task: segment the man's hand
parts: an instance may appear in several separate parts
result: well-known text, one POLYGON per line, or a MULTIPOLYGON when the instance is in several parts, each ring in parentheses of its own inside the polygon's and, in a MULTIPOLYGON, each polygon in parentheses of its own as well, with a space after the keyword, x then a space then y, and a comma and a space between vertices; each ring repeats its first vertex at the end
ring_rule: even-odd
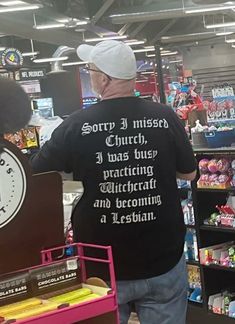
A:
POLYGON ((183 174, 178 172, 176 174, 176 178, 183 180, 192 181, 195 179, 197 172, 196 170, 192 172, 187 174, 183 174))

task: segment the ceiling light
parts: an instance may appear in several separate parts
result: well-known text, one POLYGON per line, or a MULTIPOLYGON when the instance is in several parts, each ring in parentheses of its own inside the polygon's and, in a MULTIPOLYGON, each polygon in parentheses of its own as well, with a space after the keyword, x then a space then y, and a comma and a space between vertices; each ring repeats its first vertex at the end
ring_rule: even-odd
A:
POLYGON ((235 8, 235 7, 234 3, 233 5, 227 5, 211 7, 205 8, 206 7, 202 8, 204 7, 198 8, 189 9, 187 10, 186 8, 185 12, 186 14, 199 13, 210 12, 224 10, 228 10, 232 9, 231 10, 235 8))
POLYGON ((163 53, 162 52, 161 56, 169 56, 176 55, 179 53, 177 51, 173 51, 175 52, 163 53))
POLYGON ((226 39, 225 42, 228 43, 235 43, 235 39, 226 39))
POLYGON ((145 48, 141 49, 136 49, 132 51, 135 53, 139 53, 146 52, 155 51, 155 48, 145 48))
POLYGON ((0 51, 4 51, 6 48, 7 47, 0 47, 0 51))
POLYGON ((59 23, 55 23, 53 24, 37 25, 34 26, 35 29, 41 30, 48 29, 61 28, 65 27, 65 24, 59 23))
POLYGON ((28 5, 24 6, 10 7, 8 7, 0 8, 0 13, 15 12, 20 11, 24 11, 38 9, 42 7, 41 5, 28 5))
POLYGON ((149 57, 155 57, 157 55, 153 54, 150 54, 145 56, 149 57))
POLYGON ((137 80, 136 83, 144 83, 148 82, 148 80, 137 80))
POLYGON ((88 64, 88 62, 80 61, 76 61, 78 62, 71 62, 63 63, 62 66, 68 66, 83 65, 88 64))
MULTIPOLYGON (((161 53, 161 56, 171 56, 176 55, 179 53, 177 51, 173 52, 161 53)), ((153 54, 150 54, 145 56, 149 57, 154 57, 157 55, 153 54)))
POLYGON ((88 24, 89 22, 90 21, 81 20, 79 21, 77 21, 76 24, 77 26, 84 25, 88 24))
POLYGON ((18 0, 13 0, 11 1, 0 1, 0 5, 6 6, 10 6, 19 5, 25 4, 25 2, 18 0))
POLYGON ((235 45, 233 43, 232 48, 235 48, 235 45))
POLYGON ((124 42, 126 43, 124 44, 130 45, 128 46, 137 45, 141 45, 145 43, 147 41, 145 40, 138 40, 140 41, 136 40, 128 40, 124 42))
POLYGON ((108 40, 116 40, 125 39, 128 37, 125 35, 116 35, 112 36, 103 37, 93 38, 89 38, 83 40, 86 42, 94 42, 108 40))
POLYGON ((225 27, 231 27, 235 26, 235 22, 226 22, 228 23, 224 22, 226 23, 221 23, 209 25, 204 26, 208 29, 220 28, 225 27))
POLYGON ((33 10, 42 8, 42 6, 40 5, 25 5, 27 6, 8 7, 0 8, 0 13, 4 13, 13 12, 22 11, 33 10))
POLYGON ((180 63, 184 62, 182 61, 184 60, 175 60, 173 61, 169 61, 169 64, 180 63))
POLYGON ((139 73, 143 74, 154 74, 154 72, 152 71, 146 71, 142 72, 139 73))
POLYGON ((36 51, 32 52, 25 52, 21 54, 23 55, 21 56, 26 57, 34 56, 40 53, 36 51))
POLYGON ((68 56, 64 56, 66 57, 54 57, 48 58, 36 59, 32 61, 35 63, 44 63, 51 62, 60 61, 64 61, 68 59, 68 56))
POLYGON ((218 32, 217 31, 216 36, 225 36, 233 34, 235 32, 231 32, 227 31, 228 32, 225 31, 223 32, 218 32))

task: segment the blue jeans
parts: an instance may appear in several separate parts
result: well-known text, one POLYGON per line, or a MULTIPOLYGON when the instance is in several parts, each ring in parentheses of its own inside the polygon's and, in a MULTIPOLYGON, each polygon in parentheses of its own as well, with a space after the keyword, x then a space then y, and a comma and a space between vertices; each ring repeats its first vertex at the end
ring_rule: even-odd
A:
POLYGON ((141 324, 185 324, 186 320, 187 302, 187 294, 188 282, 185 258, 184 255, 176 266, 167 273, 159 276, 144 280, 126 281, 118 281, 117 284, 118 299, 120 318, 120 324, 127 324, 131 313, 131 304, 135 304, 135 309, 141 324))

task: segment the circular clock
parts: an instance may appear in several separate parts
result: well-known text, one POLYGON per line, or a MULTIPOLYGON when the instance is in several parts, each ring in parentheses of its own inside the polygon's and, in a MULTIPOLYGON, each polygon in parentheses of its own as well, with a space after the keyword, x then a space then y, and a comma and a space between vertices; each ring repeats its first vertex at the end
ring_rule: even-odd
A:
POLYGON ((26 175, 23 167, 21 163, 14 153, 7 148, 5 146, 0 154, 0 228, 2 228, 8 224, 17 214, 23 204, 26 192, 26 175))

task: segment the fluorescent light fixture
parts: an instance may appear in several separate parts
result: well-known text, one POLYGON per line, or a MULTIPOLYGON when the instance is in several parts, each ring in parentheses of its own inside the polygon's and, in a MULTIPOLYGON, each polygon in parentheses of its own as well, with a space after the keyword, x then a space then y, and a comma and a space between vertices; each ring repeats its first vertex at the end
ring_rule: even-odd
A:
POLYGON ((148 80, 137 80, 136 83, 144 83, 148 82, 148 80))
POLYGON ((44 63, 51 62, 60 61, 64 61, 68 59, 68 56, 64 56, 66 57, 54 57, 48 58, 36 59, 32 61, 35 63, 44 63))
POLYGON ((86 25, 90 22, 89 21, 81 20, 79 21, 77 21, 76 24, 78 26, 82 25, 86 25))
POLYGON ((235 39, 226 39, 225 42, 228 43, 235 43, 235 39))
POLYGON ((154 71, 144 71, 139 73, 143 74, 142 75, 154 74, 154 71))
POLYGON ((0 47, 0 51, 4 51, 6 48, 7 47, 0 47))
POLYGON ((102 37, 92 38, 88 38, 83 41, 87 42, 94 42, 108 40, 118 40, 125 39, 128 37, 125 35, 116 35, 112 36, 102 37))
POLYGON ((235 48, 235 45, 233 44, 232 43, 232 48, 235 48))
POLYGON ((130 45, 128 46, 140 45, 145 44, 146 40, 138 40, 140 41, 136 40, 128 40, 124 42, 126 43, 124 44, 130 45))
POLYGON ((218 32, 217 31, 216 36, 225 36, 233 34, 235 32, 231 32, 227 31, 228 32, 225 31, 223 32, 218 32))
POLYGON ((169 61, 169 64, 180 63, 184 62, 182 61, 184 60, 172 60, 174 61, 169 61))
POLYGON ((37 25, 34 26, 35 29, 41 30, 48 29, 61 28, 65 27, 65 24, 59 23, 55 23, 53 24, 37 25))
POLYGON ((145 56, 149 57, 155 57, 157 55, 153 54, 150 54, 145 56))
POLYGON ((141 49, 136 49, 132 51, 135 53, 139 53, 146 52, 155 51, 155 48, 145 48, 141 49))
MULTIPOLYGON (((179 54, 178 53, 176 50, 175 52, 161 53, 161 56, 171 56, 179 54)), ((154 57, 157 55, 153 54, 150 54, 145 56, 149 57, 154 57)))
POLYGON ((18 0, 14 0, 10 1, 0 1, 0 5, 7 6, 12 6, 25 4, 25 2, 18 0))
POLYGON ((21 56, 26 57, 34 56, 40 53, 36 51, 32 52, 25 52, 21 54, 23 55, 21 56))
POLYGON ((185 12, 187 14, 200 13, 211 12, 225 10, 231 10, 235 8, 235 5, 231 5, 231 4, 229 5, 224 5, 212 7, 206 7, 202 8, 204 7, 198 8, 186 9, 185 12))
POLYGON ((41 5, 27 5, 25 6, 9 7, 0 8, 0 13, 4 13, 13 12, 22 11, 33 10, 38 9, 42 7, 41 5))
POLYGON ((209 25, 204 26, 208 29, 220 28, 227 27, 231 27, 235 26, 235 22, 234 21, 232 22, 227 22, 215 24, 209 25))
POLYGON ((176 55, 179 53, 177 51, 173 51, 173 52, 166 53, 162 53, 161 56, 171 56, 176 55))
POLYGON ((88 62, 80 61, 76 61, 78 62, 71 62, 63 63, 62 66, 68 66, 83 65, 88 64, 88 62))
POLYGON ((26 4, 24 1, 17 0, 14 0, 10 1, 0 1, 0 5, 3 6, 14 6, 26 4))

